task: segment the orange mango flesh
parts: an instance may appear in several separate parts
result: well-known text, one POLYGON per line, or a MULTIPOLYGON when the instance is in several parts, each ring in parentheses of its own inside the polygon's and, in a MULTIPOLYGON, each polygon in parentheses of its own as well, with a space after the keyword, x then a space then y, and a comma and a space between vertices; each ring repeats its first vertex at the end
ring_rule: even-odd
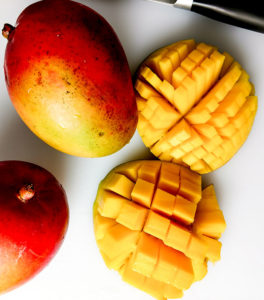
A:
POLYGON ((189 166, 193 170, 201 174, 207 173, 220 167, 230 160, 243 144, 247 138, 251 129, 257 109, 257 98, 254 94, 254 87, 249 81, 249 76, 243 68, 236 62, 232 56, 225 52, 221 54, 215 47, 202 43, 197 43, 193 40, 184 40, 163 48, 155 52, 144 61, 138 71, 135 86, 139 114, 138 131, 145 145, 150 148, 151 152, 161 160, 167 161, 189 166))
POLYGON ((149 294, 158 299, 168 299, 179 298, 183 296, 183 291, 189 288, 193 282, 200 280, 207 274, 207 261, 217 262, 220 258, 221 246, 220 238, 226 227, 224 217, 219 207, 212 184, 202 191, 201 176, 185 167, 171 163, 158 161, 145 161, 141 160, 127 163, 113 169, 100 184, 94 206, 94 231, 98 247, 108 268, 118 271, 124 281, 149 294))

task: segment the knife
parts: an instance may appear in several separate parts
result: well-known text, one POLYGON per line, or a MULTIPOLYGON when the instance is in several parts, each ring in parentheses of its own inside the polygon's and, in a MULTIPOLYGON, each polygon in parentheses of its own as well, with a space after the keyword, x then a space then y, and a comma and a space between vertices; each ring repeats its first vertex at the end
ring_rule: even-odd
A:
POLYGON ((263 33, 264 33, 264 16, 263 1, 259 0, 244 1, 230 0, 164 0, 149 0, 149 1, 162 3, 167 4, 173 7, 186 9, 200 14, 216 20, 222 22, 233 25, 263 33))

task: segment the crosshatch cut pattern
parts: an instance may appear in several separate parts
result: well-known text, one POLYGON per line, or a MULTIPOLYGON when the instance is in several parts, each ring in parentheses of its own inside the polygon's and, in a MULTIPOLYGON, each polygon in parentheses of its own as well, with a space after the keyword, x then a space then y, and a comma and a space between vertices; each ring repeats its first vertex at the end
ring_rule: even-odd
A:
POLYGON ((225 52, 219 52, 216 47, 201 43, 197 43, 193 40, 184 40, 165 47, 155 52, 144 61, 138 71, 135 86, 139 114, 138 131, 144 143, 156 157, 162 160, 178 163, 189 166, 193 170, 201 174, 210 172, 220 167, 230 160, 243 144, 247 138, 251 129, 257 109, 257 99, 253 85, 249 80, 249 75, 232 56, 225 52))
POLYGON ((178 298, 182 297, 183 291, 189 288, 193 282, 200 280, 207 274, 207 261, 215 262, 220 259, 221 243, 219 239, 224 231, 226 226, 223 214, 219 207, 213 185, 209 186, 202 190, 201 179, 200 175, 182 166, 167 162, 157 161, 135 161, 124 164, 111 171, 100 184, 94 206, 94 228, 96 240, 102 256, 108 268, 118 271, 123 280, 159 299, 178 298))

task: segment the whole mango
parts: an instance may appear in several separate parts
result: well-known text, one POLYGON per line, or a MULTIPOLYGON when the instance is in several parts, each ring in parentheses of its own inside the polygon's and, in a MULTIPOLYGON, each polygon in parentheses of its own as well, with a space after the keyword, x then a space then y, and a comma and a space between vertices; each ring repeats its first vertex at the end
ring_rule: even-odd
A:
POLYGON ((112 28, 102 16, 86 6, 70 0, 44 0, 35 3, 26 8, 19 16, 15 27, 5 23, 2 33, 8 40, 5 57, 4 69, 9 95, 20 117, 35 134, 51 146, 63 152, 73 155, 85 157, 98 157, 108 155, 117 151, 129 142, 135 131, 137 122, 137 111, 131 76, 126 56, 119 40, 112 28))
POLYGON ((0 294, 7 292, 25 283, 37 274, 48 264, 58 251, 63 241, 67 230, 69 218, 69 211, 66 194, 63 188, 56 178, 49 172, 45 169, 39 166, 28 162, 18 161, 0 161, 0 168, 0 245, 0 294))

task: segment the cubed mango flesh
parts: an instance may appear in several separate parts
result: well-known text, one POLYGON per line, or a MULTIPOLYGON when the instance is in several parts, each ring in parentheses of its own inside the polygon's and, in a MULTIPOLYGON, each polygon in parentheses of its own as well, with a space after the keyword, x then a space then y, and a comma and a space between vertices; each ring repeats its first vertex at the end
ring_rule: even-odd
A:
POLYGON ((239 63, 228 53, 219 51, 213 46, 202 43, 197 43, 193 40, 181 41, 165 47, 155 52, 141 64, 135 80, 135 90, 140 114, 145 118, 139 117, 138 130, 144 143, 152 152, 159 159, 184 165, 201 174, 210 172, 227 163, 245 142, 250 132, 257 109, 257 98, 254 94, 254 86, 249 80, 249 76, 239 63), (222 146, 227 141, 231 143, 229 147, 222 146), (147 124, 152 127, 148 130, 147 124))
POLYGON ((218 240, 226 226, 222 212, 219 207, 213 185, 211 185, 202 190, 201 175, 190 170, 183 166, 163 161, 145 161, 141 160, 127 163, 113 169, 100 184, 94 206, 94 230, 97 244, 100 250, 103 259, 107 267, 120 273, 124 281, 160 300, 183 297, 183 291, 189 288, 193 282, 200 280, 207 274, 207 261, 215 262, 220 259, 222 243, 218 240))

